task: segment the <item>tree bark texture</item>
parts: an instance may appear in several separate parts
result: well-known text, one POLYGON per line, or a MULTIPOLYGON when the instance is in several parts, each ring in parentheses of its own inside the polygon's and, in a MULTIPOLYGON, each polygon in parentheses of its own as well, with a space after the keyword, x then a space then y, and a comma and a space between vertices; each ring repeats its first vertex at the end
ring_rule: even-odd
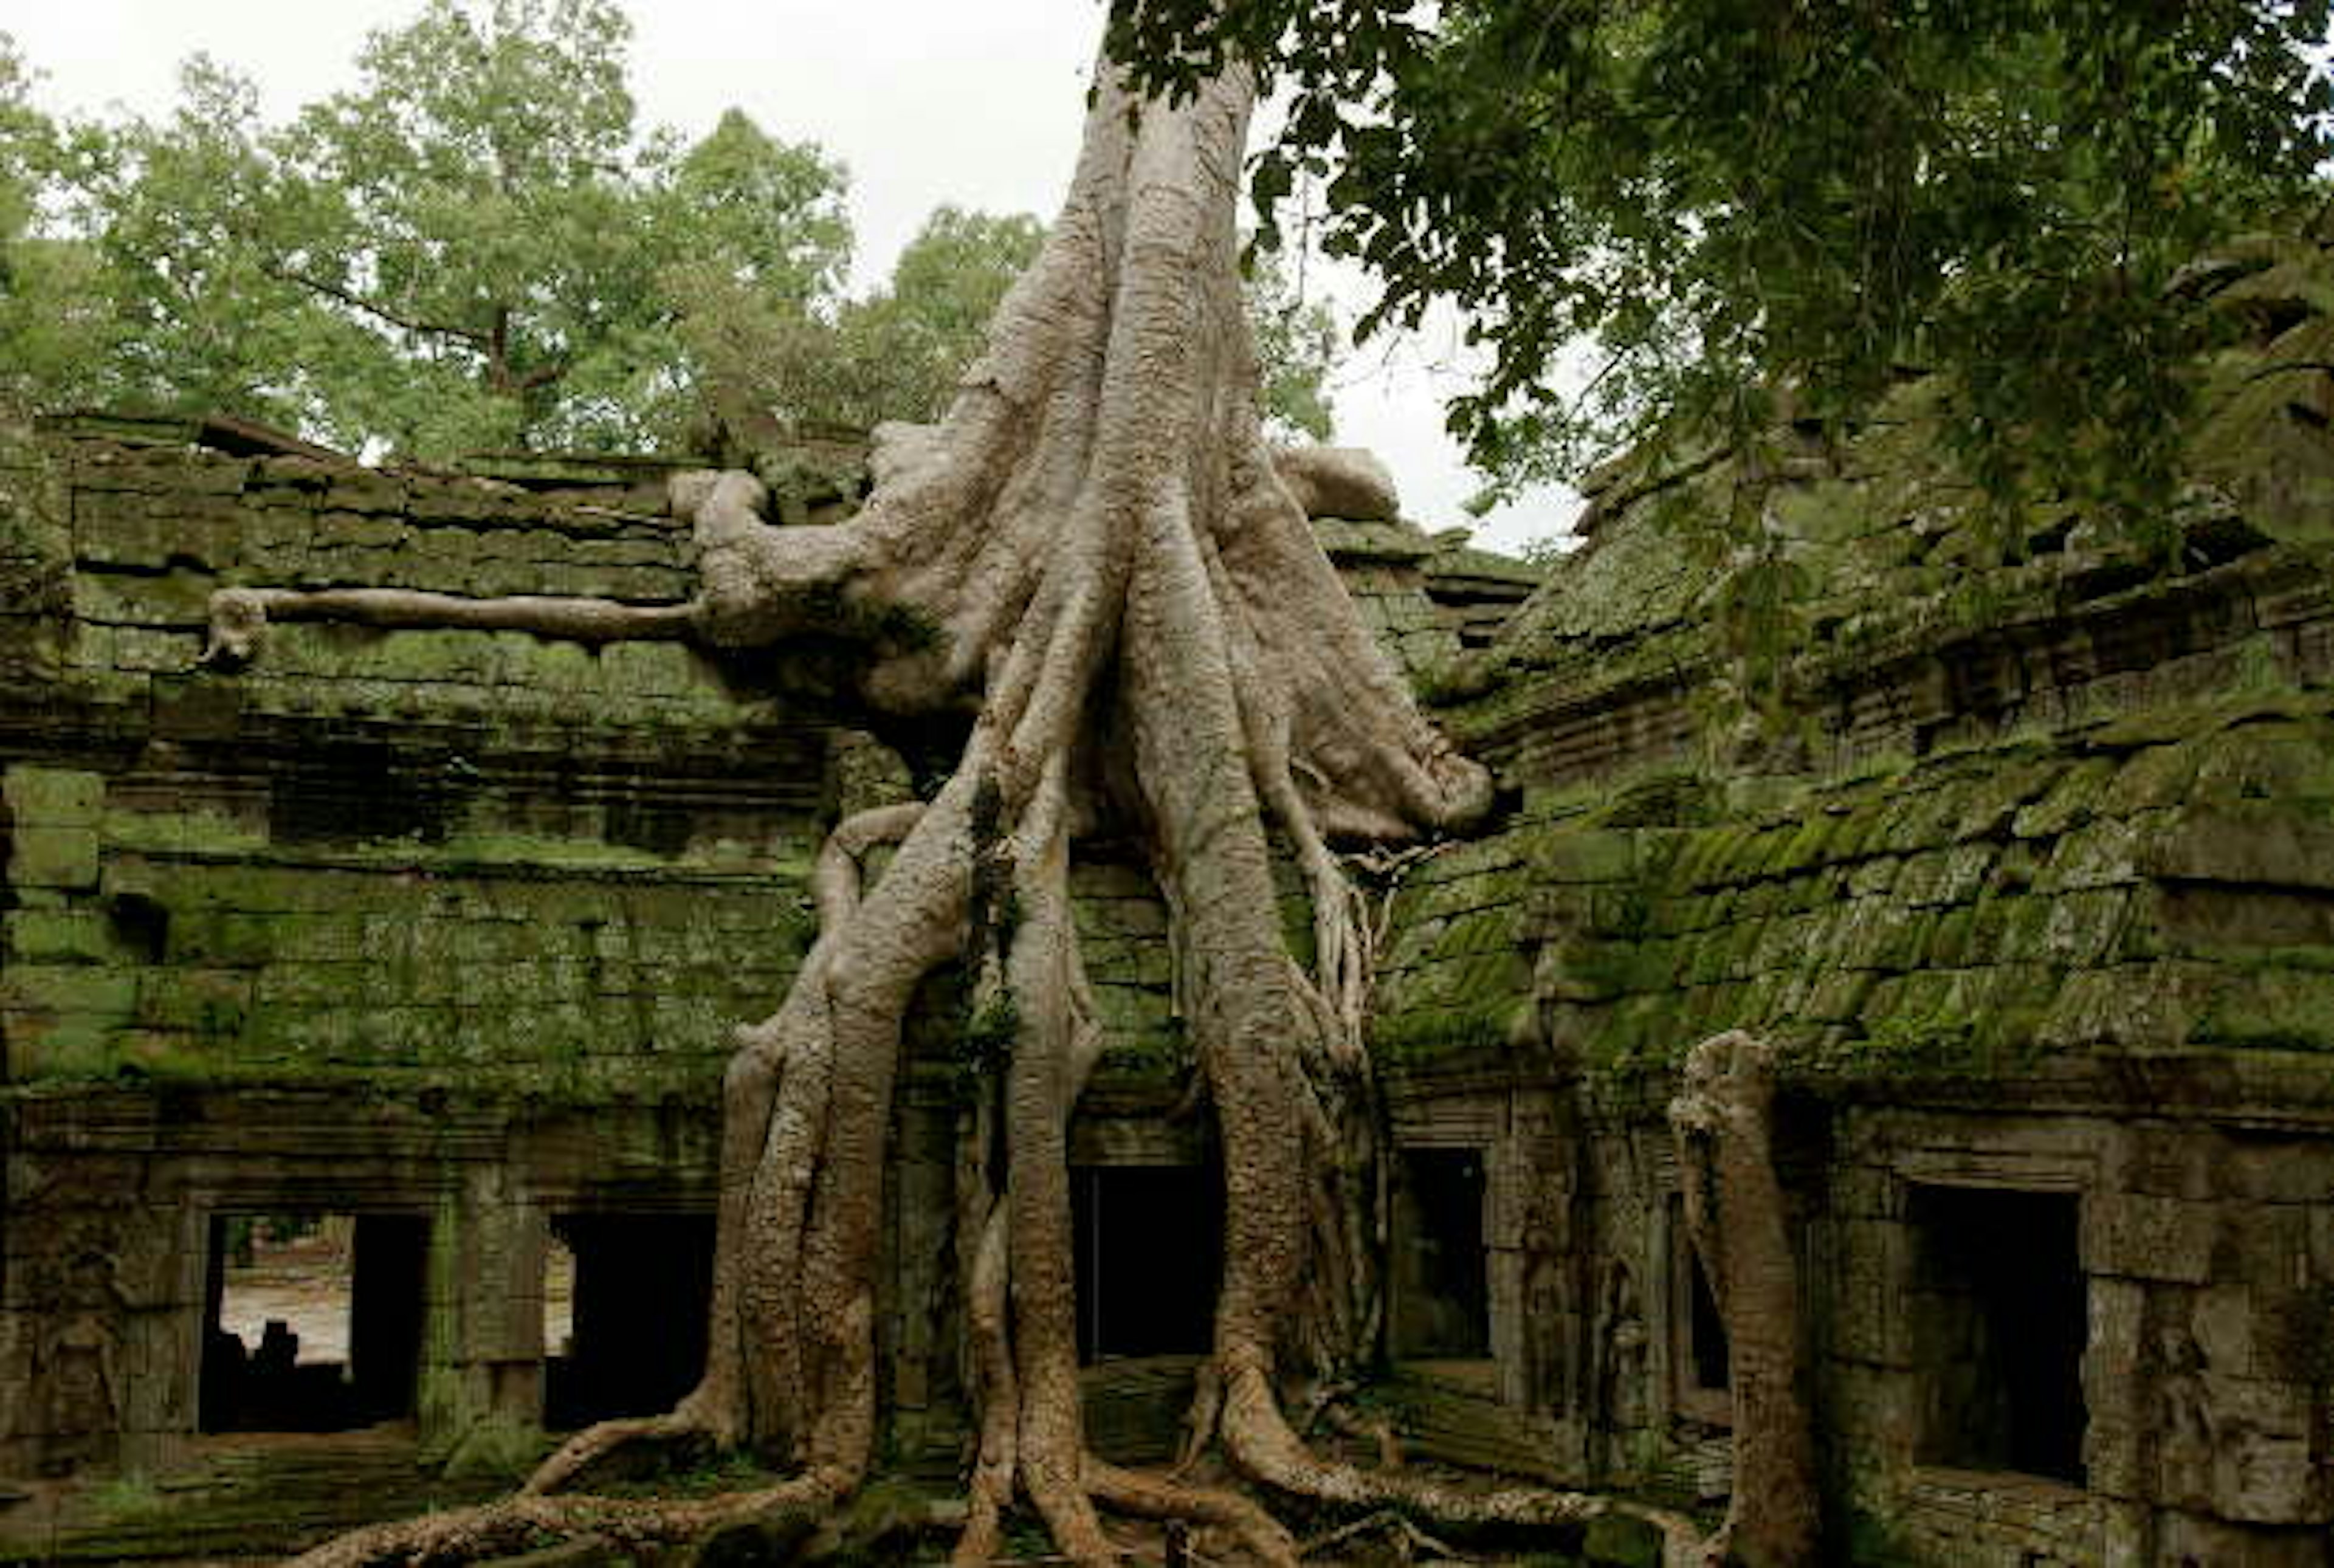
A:
POLYGON ((1770 1045, 1741 1032, 1729 1032, 1698 1044, 1688 1057, 1680 1091, 1669 1107, 1691 1238, 1712 1287, 1727 1337, 1733 1415, 1734 1472, 1728 1519, 1704 1554, 1710 1563, 1739 1562, 1751 1568, 1800 1568, 1818 1560, 1820 1510, 1811 1420, 1803 1382, 1798 1267, 1783 1188, 1772 1155, 1776 1061, 1770 1045))
MULTIPOLYGON (((1194 1432, 1268 1491, 1475 1523, 1556 1524, 1593 1516, 1601 1500, 1524 1487, 1484 1492, 1323 1461, 1297 1438, 1281 1400, 1351 1380, 1375 1340, 1374 1115, 1362 1037, 1372 935, 1331 841, 1393 841, 1465 827, 1488 808, 1489 779, 1425 722, 1358 618, 1259 431, 1255 358, 1238 281, 1235 217, 1253 82, 1237 64, 1181 104, 1138 101, 1104 63, 1068 201, 940 426, 879 430, 873 489, 859 515, 834 528, 774 528, 749 476, 694 475, 674 487, 699 541, 700 593, 686 606, 633 607, 562 600, 474 601, 387 592, 234 591, 214 602, 214 658, 228 664, 257 656, 271 617, 528 628, 585 640, 683 636, 719 649, 819 632, 855 637, 866 649, 865 695, 891 713, 961 715, 968 732, 954 772, 928 802, 860 813, 835 827, 816 869, 821 933, 776 1015, 741 1030, 726 1080, 711 1331, 704 1379, 672 1413, 579 1433, 512 1502, 351 1534, 310 1554, 311 1565, 458 1560, 539 1530, 655 1539, 836 1504, 868 1471, 878 1426, 873 1331, 887 1135, 904 1016, 922 979, 958 958, 975 973, 975 1015, 1010 1044, 979 1073, 964 1112, 955 1218, 979 1437, 960 1561, 995 1556, 1005 1508, 1026 1496, 1071 1558, 1111 1557, 1095 1506, 1196 1520, 1269 1563, 1295 1561, 1289 1535, 1246 1497, 1122 1472, 1087 1455, 1080 1423, 1066 1156, 1068 1119, 1101 1048, 1068 898, 1073 846, 1097 828, 1141 843, 1169 908, 1179 1006, 1221 1136, 1226 1255, 1194 1432), (773 1489, 655 1511, 569 1492, 616 1446, 685 1436, 755 1448, 793 1477, 773 1489), (1276 842, 1302 872, 1315 921, 1310 967, 1291 957, 1272 873, 1276 842)), ((1292 465, 1292 480, 1314 495, 1377 494, 1383 471, 1315 458, 1292 465)))

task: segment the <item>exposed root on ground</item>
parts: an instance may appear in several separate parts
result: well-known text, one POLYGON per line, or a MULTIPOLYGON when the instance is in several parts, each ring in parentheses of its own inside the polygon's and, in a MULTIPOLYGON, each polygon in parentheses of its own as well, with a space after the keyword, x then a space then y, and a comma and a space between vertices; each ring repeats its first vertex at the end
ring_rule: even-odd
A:
POLYGON ((596 1536, 619 1548, 644 1550, 689 1544, 726 1528, 747 1525, 774 1525, 787 1514, 816 1518, 834 1507, 847 1492, 826 1478, 805 1476, 771 1488, 683 1500, 522 1495, 513 1498, 365 1528, 343 1534, 295 1558, 295 1568, 365 1568, 373 1564, 458 1564, 520 1554, 540 1544, 543 1538, 596 1536))
POLYGON ((1467 1554, 1422 1530, 1403 1515, 1391 1509, 1370 1514, 1304 1543, 1300 1548, 1299 1556, 1314 1556, 1345 1543, 1374 1533, 1387 1534, 1437 1558, 1461 1562, 1471 1561, 1467 1554))

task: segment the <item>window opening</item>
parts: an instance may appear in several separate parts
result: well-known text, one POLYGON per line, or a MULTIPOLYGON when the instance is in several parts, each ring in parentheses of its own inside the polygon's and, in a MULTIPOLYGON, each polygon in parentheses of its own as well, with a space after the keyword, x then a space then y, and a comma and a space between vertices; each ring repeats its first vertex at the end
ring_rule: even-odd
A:
POLYGON ((714 1223, 708 1215, 592 1213, 555 1217, 552 1223, 555 1244, 545 1292, 545 1425, 554 1429, 576 1429, 604 1419, 654 1414, 670 1409, 692 1389, 703 1372, 711 1289, 714 1223), (568 1279, 564 1312, 555 1287, 563 1265, 568 1279))
POLYGON ((141 962, 159 964, 164 960, 169 946, 169 910, 152 898, 135 893, 123 893, 113 896, 105 906, 110 931, 115 942, 137 956, 141 962))
POLYGON ((2082 1444, 2087 1418, 2081 1386, 2081 1364, 2088 1332, 2088 1291, 2078 1255, 2079 1199, 2072 1194, 1914 1185, 1906 1206, 1917 1258, 1911 1303, 1913 1349, 1924 1382, 1922 1460, 1962 1468, 2006 1470, 2083 1484, 2082 1444))
POLYGON ((1203 1354, 1211 1347, 1214 1299, 1221 1271, 1223 1202, 1220 1172, 1212 1166, 1124 1166, 1074 1167, 1072 1179, 1075 1265, 1079 1304, 1078 1347, 1082 1365, 1108 1358, 1203 1354))
POLYGON ((1394 1199, 1393 1276, 1394 1356, 1409 1360, 1482 1360, 1490 1355, 1489 1271, 1485 1243, 1486 1163, 1481 1150, 1413 1149, 1401 1151, 1394 1199))
POLYGON ((344 1430, 410 1417, 414 1411, 426 1294, 428 1220, 421 1216, 292 1213, 216 1214, 210 1221, 206 1275, 206 1308, 198 1421, 205 1432, 344 1430))

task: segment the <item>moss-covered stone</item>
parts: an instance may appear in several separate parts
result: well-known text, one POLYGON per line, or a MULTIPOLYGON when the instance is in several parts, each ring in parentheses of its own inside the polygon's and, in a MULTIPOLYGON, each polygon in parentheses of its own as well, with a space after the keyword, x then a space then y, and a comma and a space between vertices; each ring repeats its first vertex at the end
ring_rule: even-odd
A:
POLYGON ((0 790, 19 832, 28 828, 94 830, 103 815, 104 785, 102 777, 95 773, 25 765, 9 765, 0 790))
POLYGON ((2239 972, 2225 981, 2195 1025, 2194 1037, 2197 1041, 2234 1049, 2304 1052, 2317 1053, 2334 1053, 2334 969, 2313 964, 2303 966, 2265 965, 2239 972))
POLYGON ((17 887, 80 890, 93 888, 99 880, 99 838, 94 829, 75 827, 20 827, 10 840, 7 870, 8 880, 17 887))

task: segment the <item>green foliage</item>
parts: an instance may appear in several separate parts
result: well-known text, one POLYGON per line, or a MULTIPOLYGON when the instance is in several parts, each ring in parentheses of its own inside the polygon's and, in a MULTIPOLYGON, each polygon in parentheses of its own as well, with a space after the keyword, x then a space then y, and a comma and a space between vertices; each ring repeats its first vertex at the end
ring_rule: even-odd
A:
POLYGON ((2003 494, 2044 476, 2119 499, 2162 494, 2204 335, 2173 280, 2208 245, 2313 199, 2329 147, 2327 0, 2133 5, 2127 0, 1948 0, 1877 7, 1820 0, 1685 0, 1615 5, 1578 0, 1149 0, 1114 15, 1113 47, 1165 84, 1187 85, 1230 53, 1259 60, 1291 95, 1285 139, 1259 159, 1252 191, 1265 226, 1300 171, 1326 178, 1329 250, 1373 268, 1384 293, 1364 326, 1415 322, 1435 299, 1455 302, 1492 358, 1485 383, 1451 415, 1478 462, 1509 482, 1566 469, 1657 430, 1759 431, 1782 413, 1818 424, 1853 414, 1910 365, 1940 372, 1949 384, 1953 438, 1971 476, 2003 494))
POLYGON ((1529 564, 1545 570, 1554 568, 1579 547, 1579 540, 1569 534, 1550 534, 1537 535, 1524 541, 1515 551, 1517 557, 1529 564))
POLYGON ((969 1092, 982 1082, 999 1080, 1012 1061, 1013 1050, 1021 1027, 1018 1007, 1010 992, 1001 987, 991 994, 968 1020, 959 1044, 957 1067, 969 1092))
POLYGON ((494 447, 634 448, 659 444, 680 423, 695 380, 680 327, 687 278, 711 272, 768 309, 799 309, 835 290, 849 253, 841 169, 815 149, 774 141, 733 111, 699 146, 683 149, 669 133, 640 134, 625 75, 630 24, 613 0, 435 0, 408 26, 374 33, 360 53, 357 87, 309 104, 285 126, 263 123, 249 82, 200 56, 184 67, 180 108, 166 121, 70 127, 43 185, 62 217, 53 240, 80 270, 71 285, 105 317, 111 338, 93 376, 34 376, 35 396, 246 414, 294 425, 337 445, 429 457, 494 447))
POLYGON ((39 204, 65 155, 58 130, 28 101, 31 72, 6 35, 0 33, 0 418, 21 416, 27 407, 53 397, 70 398, 110 347, 107 316, 90 305, 95 260, 86 246, 39 233, 39 204))
POLYGON ((835 302, 807 311, 719 267, 698 265, 680 273, 677 289, 686 313, 681 332, 719 417, 734 428, 767 418, 796 427, 824 424, 864 428, 886 419, 931 421, 944 413, 967 367, 982 347, 989 316, 1043 242, 1043 226, 1027 216, 998 216, 942 206, 901 255, 888 287, 863 300, 835 302))
POLYGON ((1268 434, 1288 441, 1305 437, 1322 443, 1331 439, 1334 423, 1326 384, 1343 348, 1336 322, 1324 303, 1305 299, 1300 289, 1289 282, 1278 254, 1259 251, 1252 258, 1246 284, 1247 301, 1255 332, 1259 371, 1259 399, 1268 434))
POLYGON ((1045 238, 1044 226, 1030 215, 994 216, 943 206, 935 211, 897 259, 888 289, 853 307, 845 336, 846 357, 893 360, 892 400, 879 406, 893 410, 882 418, 936 419, 952 399, 958 380, 983 341, 990 320, 1009 287, 1036 258, 1045 238))
MULTIPOLYGON (((1045 237, 1036 219, 940 207, 902 255, 887 286, 858 301, 841 293, 851 245, 841 168, 815 148, 776 141, 734 109, 697 145, 639 126, 626 76, 631 27, 617 0, 432 0, 410 24, 372 34, 359 54, 356 85, 270 125, 247 79, 199 55, 182 68, 180 104, 161 120, 53 125, 27 101, 27 69, 0 36, 0 403, 234 413, 290 427, 342 448, 431 460, 490 449, 632 450, 686 442, 752 445, 769 428, 937 419, 983 345, 989 318, 1045 237)), ((1283 433, 1326 437, 1334 325, 1264 267, 1253 285, 1270 413, 1283 433)))
POLYGON ((362 88, 309 106, 285 133, 263 140, 275 211, 259 214, 265 270, 303 292, 334 329, 322 333, 324 423, 344 445, 376 437, 417 454, 484 447, 637 447, 656 439, 661 399, 674 395, 672 308, 661 274, 686 260, 710 258, 775 293, 800 295, 834 281, 847 254, 838 171, 815 152, 771 141, 734 112, 685 155, 661 136, 639 143, 623 65, 630 24, 611 0, 497 0, 481 16, 439 0, 405 30, 374 34, 361 55, 362 88))
POLYGON ((70 159, 58 172, 79 221, 64 238, 85 247, 96 265, 92 278, 114 338, 106 362, 76 390, 92 401, 188 411, 220 410, 292 423, 312 394, 291 367, 345 359, 349 346, 334 321, 271 268, 265 235, 277 206, 253 89, 226 69, 198 56, 181 71, 181 104, 168 122, 78 127, 70 133, 70 159))
MULTIPOLYGON (((1028 215, 995 216, 943 205, 903 250, 886 287, 867 297, 810 312, 790 307, 709 268, 689 270, 679 291, 687 313, 681 332, 709 390, 712 409, 734 431, 767 418, 792 427, 831 425, 863 429, 888 418, 928 423, 940 418, 986 343, 989 322, 1012 284, 1035 259, 1045 238, 1044 226, 1028 215)), ((1339 348, 1336 324, 1323 306, 1300 300, 1271 256, 1261 256, 1247 286, 1257 336, 1262 401, 1268 428, 1283 438, 1328 439, 1332 426, 1326 383, 1339 348)))

